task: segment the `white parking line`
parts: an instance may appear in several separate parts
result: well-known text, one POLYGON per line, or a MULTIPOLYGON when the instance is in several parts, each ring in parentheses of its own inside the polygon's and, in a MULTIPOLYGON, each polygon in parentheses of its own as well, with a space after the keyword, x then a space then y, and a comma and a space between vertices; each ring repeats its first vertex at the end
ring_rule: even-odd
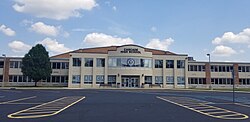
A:
POLYGON ((57 99, 56 100, 45 103, 26 109, 13 113, 8 115, 9 118, 33 118, 46 117, 55 115, 61 112, 71 106, 79 102, 85 98, 86 97, 76 96, 73 96, 69 97, 64 97, 57 99), (58 107, 58 103, 64 103, 59 106, 58 107))
POLYGON ((198 101, 196 102, 195 99, 189 98, 187 96, 184 100, 182 97, 161 97, 157 96, 157 98, 179 106, 193 111, 201 114, 215 118, 224 119, 238 120, 239 119, 247 119, 248 117, 247 115, 237 112, 213 106, 198 101), (185 102, 185 99, 188 101, 192 101, 191 104, 184 104, 182 103, 187 103, 189 102, 185 102), (197 104, 195 105, 192 103, 196 103, 197 104), (202 110, 201 108, 202 106, 202 110))
POLYGON ((37 96, 33 96, 31 97, 27 97, 14 100, 7 101, 3 102, 0 102, 0 104, 7 104, 20 101, 31 99, 36 97, 37 96))

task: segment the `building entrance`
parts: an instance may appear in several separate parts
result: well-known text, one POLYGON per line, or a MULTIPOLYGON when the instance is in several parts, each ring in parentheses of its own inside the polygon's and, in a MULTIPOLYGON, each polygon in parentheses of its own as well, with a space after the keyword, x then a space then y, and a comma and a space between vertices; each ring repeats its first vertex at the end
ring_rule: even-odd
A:
POLYGON ((135 87, 139 87, 139 77, 137 76, 122 76, 122 85, 121 83, 122 87, 128 87, 132 88, 135 87))

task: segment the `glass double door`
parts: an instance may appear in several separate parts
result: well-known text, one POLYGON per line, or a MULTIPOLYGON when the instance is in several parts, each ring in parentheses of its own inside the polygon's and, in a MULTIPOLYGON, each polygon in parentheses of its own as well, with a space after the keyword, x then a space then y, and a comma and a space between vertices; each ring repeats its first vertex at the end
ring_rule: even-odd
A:
POLYGON ((131 76, 125 76, 123 77, 122 78, 122 87, 131 87, 131 88, 135 87, 139 87, 139 77, 131 76))

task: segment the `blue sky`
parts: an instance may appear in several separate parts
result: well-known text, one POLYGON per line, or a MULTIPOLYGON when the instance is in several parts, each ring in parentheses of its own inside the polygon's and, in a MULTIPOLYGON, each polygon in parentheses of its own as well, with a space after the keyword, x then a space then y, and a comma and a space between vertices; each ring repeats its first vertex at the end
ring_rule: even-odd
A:
POLYGON ((177 53, 186 54, 192 56, 197 60, 207 61, 206 53, 211 53, 211 57, 212 61, 241 61, 250 62, 250 56, 247 55, 250 51, 250 18, 249 14, 250 10, 250 0, 69 0, 2 0, 0 4, 0 37, 1 41, 0 50, 1 54, 5 54, 8 56, 23 56, 33 46, 38 43, 43 44, 52 55, 58 54, 80 48, 113 45, 119 45, 132 43, 151 48, 167 50, 177 53))

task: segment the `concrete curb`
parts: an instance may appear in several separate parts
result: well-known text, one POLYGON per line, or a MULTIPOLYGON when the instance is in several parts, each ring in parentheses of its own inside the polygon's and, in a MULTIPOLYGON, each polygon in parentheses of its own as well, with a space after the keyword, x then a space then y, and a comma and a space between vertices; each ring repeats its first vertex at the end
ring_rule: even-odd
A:
MULTIPOLYGON (((79 90, 83 89, 88 90, 160 90, 164 91, 162 90, 178 91, 194 91, 195 93, 195 91, 199 92, 197 91, 210 92, 226 92, 230 93, 234 91, 220 90, 207 90, 203 89, 205 90, 199 89, 178 89, 162 88, 153 88, 155 89, 149 88, 76 88, 60 87, 0 87, 0 89, 10 90, 21 89, 28 89, 37 90, 35 89, 40 90, 58 90, 62 89, 66 90, 70 89, 75 90, 79 90)), ((241 93, 250 93, 250 90, 249 92, 247 91, 236 91, 234 92, 241 93)))
MULTIPOLYGON (((170 89, 168 90, 172 90, 175 91, 173 90, 179 91, 177 90, 182 91, 180 90, 185 91, 198 91, 211 92, 229 92, 230 93, 234 91, 222 90, 207 90, 203 89, 205 90, 199 89, 170 89)), ((250 91, 236 91, 234 92, 241 93, 250 93, 250 91)))

